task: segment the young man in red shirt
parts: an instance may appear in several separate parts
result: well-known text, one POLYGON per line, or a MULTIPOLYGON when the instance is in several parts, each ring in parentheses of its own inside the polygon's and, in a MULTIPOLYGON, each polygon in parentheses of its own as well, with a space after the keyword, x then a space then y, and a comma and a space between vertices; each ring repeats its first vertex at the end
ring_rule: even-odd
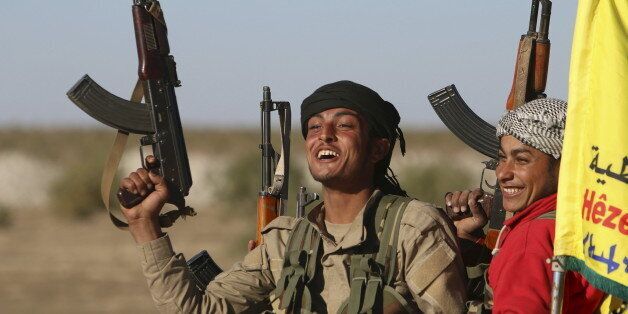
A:
MULTIPOLYGON (((552 258, 555 227, 556 196, 567 103, 557 99, 537 99, 506 113, 500 120, 497 127, 497 135, 500 140, 499 162, 495 173, 503 196, 503 209, 515 215, 505 221, 497 240, 486 278, 492 294, 492 301, 484 306, 491 308, 493 313, 546 313, 550 312, 552 277, 552 271, 546 259, 552 258)), ((457 233, 462 242, 483 244, 482 229, 488 221, 487 214, 478 204, 478 200, 484 196, 481 189, 470 191, 457 191, 446 195, 446 204, 456 212, 472 211, 472 217, 456 221, 457 233)), ((578 273, 568 272, 566 276, 563 308, 565 313, 593 313, 599 306, 605 294, 592 286, 578 273)))

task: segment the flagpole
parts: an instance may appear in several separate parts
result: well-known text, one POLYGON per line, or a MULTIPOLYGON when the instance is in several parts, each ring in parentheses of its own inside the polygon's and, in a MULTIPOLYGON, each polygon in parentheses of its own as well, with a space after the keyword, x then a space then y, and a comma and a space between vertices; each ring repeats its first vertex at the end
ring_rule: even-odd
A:
POLYGON ((547 259, 549 264, 551 261, 551 266, 553 274, 553 281, 551 295, 551 314, 561 314, 562 312, 564 289, 565 270, 564 267, 564 256, 555 256, 551 259, 547 259))

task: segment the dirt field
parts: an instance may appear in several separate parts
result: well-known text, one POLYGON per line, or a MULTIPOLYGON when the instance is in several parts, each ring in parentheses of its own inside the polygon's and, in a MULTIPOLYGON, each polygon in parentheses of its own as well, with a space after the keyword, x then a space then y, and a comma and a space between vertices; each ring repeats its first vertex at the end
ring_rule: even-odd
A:
MULTIPOLYGON (((0 313, 155 313, 144 279, 141 274, 133 240, 127 232, 119 231, 112 225, 105 214, 97 215, 80 223, 54 218, 47 211, 23 210, 12 215, 12 228, 0 229, 0 253, 2 257, 0 265, 0 313)), ((171 232, 176 249, 189 257, 202 249, 208 249, 217 263, 226 269, 247 251, 243 236, 224 236, 229 233, 244 236, 248 231, 244 223, 214 214, 208 210, 201 210, 198 216, 179 223, 171 232)))

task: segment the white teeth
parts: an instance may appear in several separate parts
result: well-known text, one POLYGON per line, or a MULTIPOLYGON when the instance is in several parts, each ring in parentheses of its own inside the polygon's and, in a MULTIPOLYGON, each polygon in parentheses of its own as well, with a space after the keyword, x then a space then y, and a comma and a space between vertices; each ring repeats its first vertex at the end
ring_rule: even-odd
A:
POLYGON ((330 150, 322 150, 318 152, 317 159, 318 157, 319 159, 323 156, 332 156, 336 157, 340 155, 339 154, 330 150))
POLYGON ((503 191, 509 194, 514 194, 520 191, 522 189, 518 188, 504 188, 503 191))

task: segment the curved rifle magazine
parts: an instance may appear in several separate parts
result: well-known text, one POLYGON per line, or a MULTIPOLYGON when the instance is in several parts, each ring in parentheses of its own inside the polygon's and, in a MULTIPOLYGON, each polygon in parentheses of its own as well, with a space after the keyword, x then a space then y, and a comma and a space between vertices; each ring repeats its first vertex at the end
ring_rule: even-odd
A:
POLYGON ((496 127, 485 121, 473 112, 464 101, 457 91, 453 84, 428 95, 428 99, 436 113, 443 122, 456 136, 473 149, 488 157, 495 159, 499 148, 499 142, 496 136, 496 127))

